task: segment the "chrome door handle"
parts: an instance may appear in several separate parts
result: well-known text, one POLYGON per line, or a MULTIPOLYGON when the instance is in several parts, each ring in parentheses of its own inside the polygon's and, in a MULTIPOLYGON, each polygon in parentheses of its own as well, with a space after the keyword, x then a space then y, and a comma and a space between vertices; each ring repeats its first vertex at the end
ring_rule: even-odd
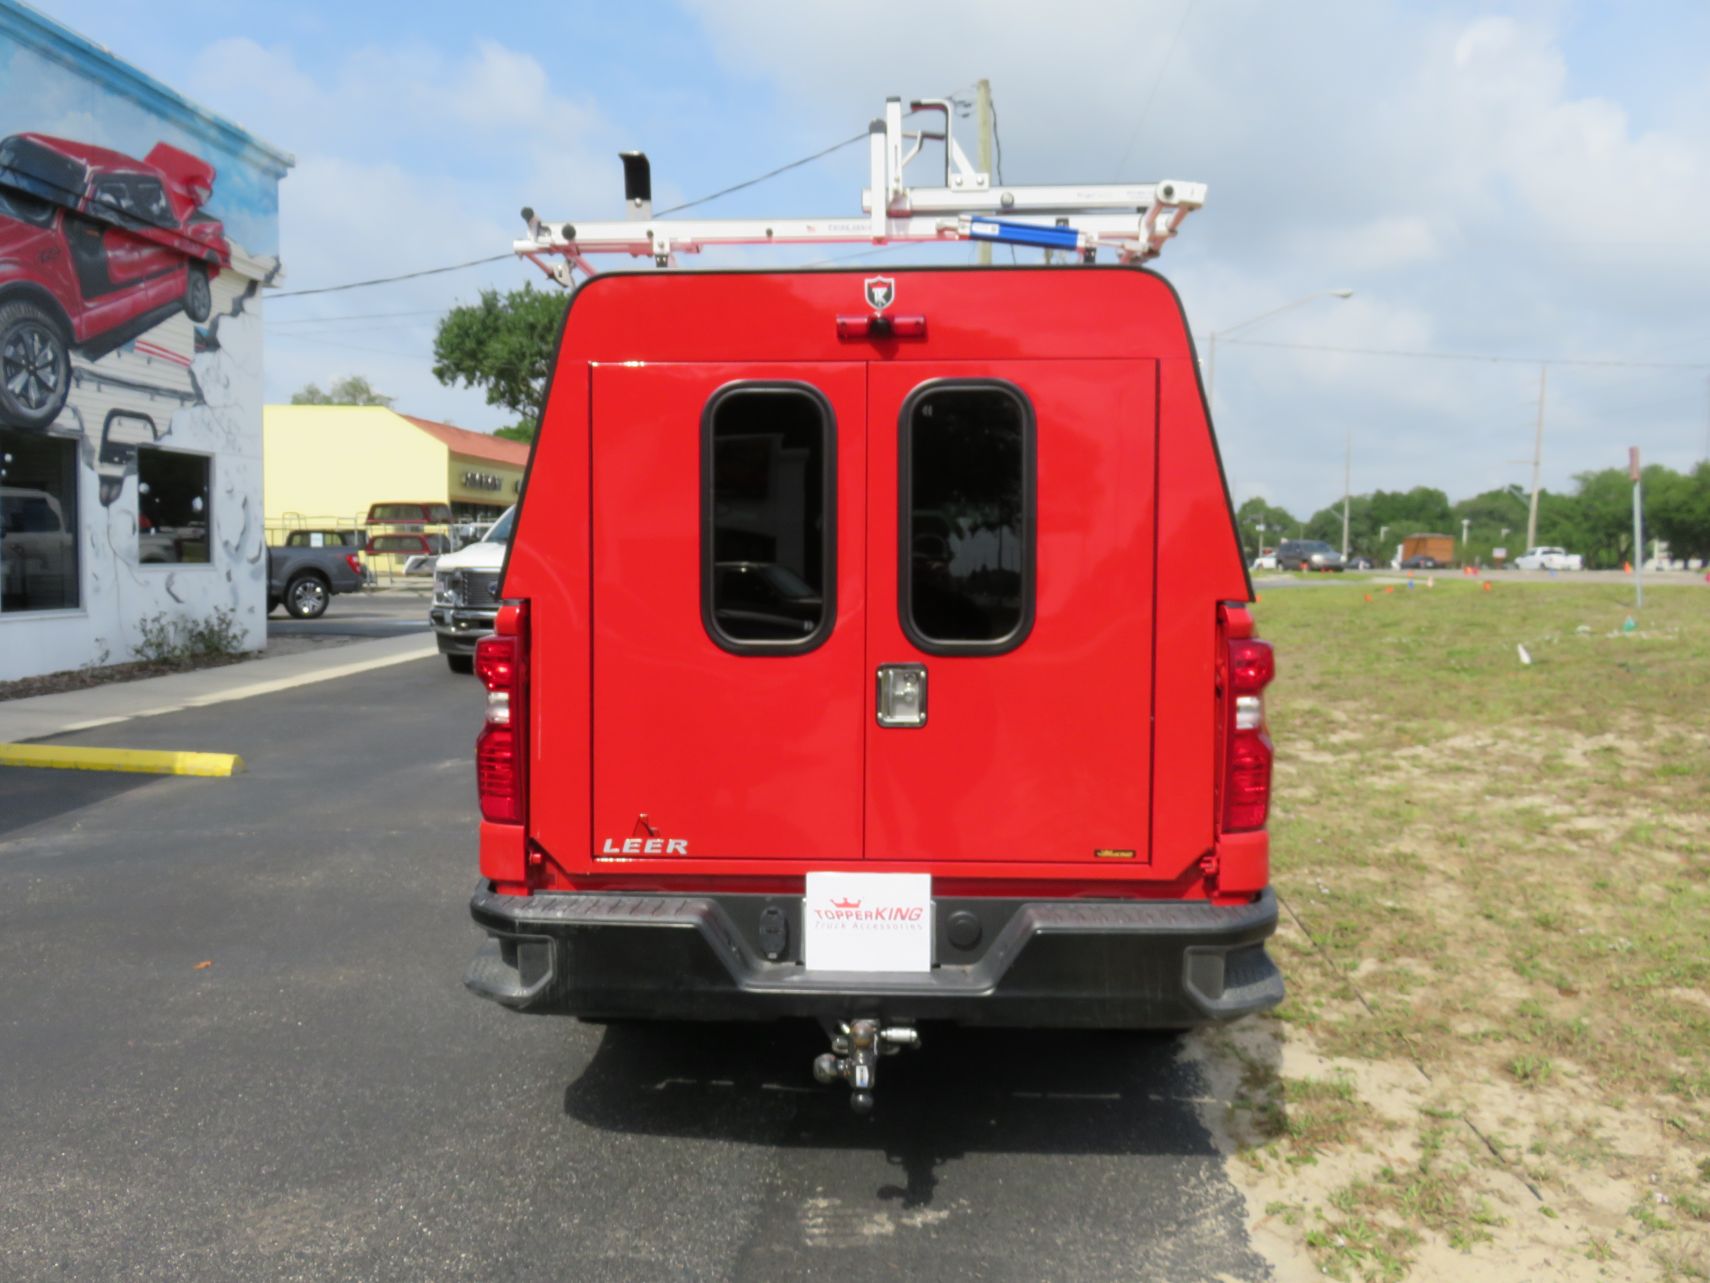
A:
POLYGON ((927 718, 927 670, 922 664, 889 664, 880 666, 877 671, 876 715, 878 724, 883 727, 916 728, 925 726, 927 718))

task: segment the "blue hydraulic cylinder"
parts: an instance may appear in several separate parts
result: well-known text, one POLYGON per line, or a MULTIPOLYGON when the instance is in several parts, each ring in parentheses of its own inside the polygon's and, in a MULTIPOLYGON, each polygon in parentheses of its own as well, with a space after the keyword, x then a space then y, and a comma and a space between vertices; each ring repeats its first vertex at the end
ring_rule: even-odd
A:
POLYGON ((974 217, 969 220, 969 236, 974 239, 992 241, 997 243, 1066 250, 1080 249, 1080 234, 1070 227, 1048 227, 995 219, 974 217))

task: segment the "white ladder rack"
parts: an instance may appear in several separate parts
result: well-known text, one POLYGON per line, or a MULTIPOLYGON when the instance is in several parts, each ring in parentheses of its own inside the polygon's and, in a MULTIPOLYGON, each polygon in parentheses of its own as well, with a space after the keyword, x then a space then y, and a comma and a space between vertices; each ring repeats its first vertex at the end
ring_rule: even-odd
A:
POLYGON ((590 256, 617 254, 652 259, 657 267, 672 267, 678 254, 694 254, 710 246, 928 243, 976 241, 1064 250, 1090 263, 1101 249, 1113 250, 1121 262, 1137 262, 1156 256, 1187 215, 1205 203, 1206 184, 1174 180, 1129 184, 998 186, 973 168, 952 134, 953 102, 944 98, 911 102, 909 112, 941 112, 943 132, 904 131, 902 100, 889 98, 883 116, 869 125, 870 184, 862 193, 862 216, 829 218, 655 219, 652 215, 650 165, 644 153, 624 153, 626 220, 605 222, 543 221, 528 207, 522 211, 529 235, 513 243, 513 250, 565 286, 573 286, 575 269, 594 276, 590 256), (945 143, 945 175, 941 186, 909 187, 903 173, 929 140, 945 143))

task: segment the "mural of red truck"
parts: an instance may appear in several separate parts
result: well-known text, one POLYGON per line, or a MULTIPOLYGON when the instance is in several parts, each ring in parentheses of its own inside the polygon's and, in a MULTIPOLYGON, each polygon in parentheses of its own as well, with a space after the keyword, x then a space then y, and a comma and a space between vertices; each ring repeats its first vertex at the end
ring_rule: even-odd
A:
POLYGON ((210 164, 167 143, 159 143, 141 160, 104 148, 35 133, 16 133, 0 141, 0 421, 21 428, 45 429, 63 409, 71 380, 71 353, 95 361, 182 310, 194 323, 206 322, 212 311, 211 279, 232 262, 222 223, 201 211, 212 194, 215 172, 210 164))

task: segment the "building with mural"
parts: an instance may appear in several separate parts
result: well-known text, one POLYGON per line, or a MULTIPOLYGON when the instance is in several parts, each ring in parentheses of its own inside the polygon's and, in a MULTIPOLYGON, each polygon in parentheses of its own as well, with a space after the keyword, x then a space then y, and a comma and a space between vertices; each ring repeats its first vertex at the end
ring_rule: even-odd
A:
POLYGON ((267 405, 264 412, 266 521, 273 530, 357 525, 377 505, 422 504, 448 508, 457 522, 489 520, 503 513, 519 496, 530 449, 526 444, 373 406, 267 405))
POLYGON ((229 620, 245 647, 265 645, 266 575, 262 481, 262 289, 279 274, 277 195, 292 159, 16 0, 0 0, 0 680, 132 658, 149 622, 229 620))

